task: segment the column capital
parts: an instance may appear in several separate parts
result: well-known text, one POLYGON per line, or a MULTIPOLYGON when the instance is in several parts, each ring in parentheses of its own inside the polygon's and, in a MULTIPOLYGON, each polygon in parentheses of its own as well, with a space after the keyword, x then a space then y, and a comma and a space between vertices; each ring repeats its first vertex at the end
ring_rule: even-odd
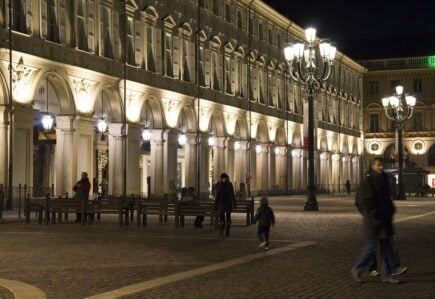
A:
POLYGON ((58 129, 64 131, 75 131, 76 129, 77 124, 76 123, 76 119, 74 115, 57 115, 56 117, 55 115, 56 125, 56 129, 58 129))

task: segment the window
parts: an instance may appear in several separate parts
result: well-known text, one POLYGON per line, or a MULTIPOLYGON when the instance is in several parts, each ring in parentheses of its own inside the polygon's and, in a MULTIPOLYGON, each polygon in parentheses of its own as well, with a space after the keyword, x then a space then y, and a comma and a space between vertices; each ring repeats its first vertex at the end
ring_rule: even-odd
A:
POLYGON ((370 132, 379 132, 379 114, 377 113, 374 113, 370 114, 370 132))
POLYGON ((77 21, 76 27, 77 26, 76 44, 79 49, 87 51, 88 49, 87 37, 86 22, 86 0, 78 0, 77 3, 76 13, 77 21))
POLYGON ((198 75, 199 76, 198 81, 199 79, 199 85, 201 86, 205 86, 205 71, 204 73, 205 65, 204 67, 205 61, 205 51, 203 46, 200 46, 199 52, 200 52, 198 75))
POLYGON ((392 80, 391 83, 391 92, 394 93, 395 93, 395 90, 396 86, 400 85, 400 80, 392 80))
POLYGON ((225 72, 225 92, 228 94, 232 94, 231 77, 231 64, 230 59, 229 57, 225 57, 225 62, 224 66, 225 72))
POLYGON ((231 22, 231 8, 230 4, 226 3, 225 4, 225 18, 226 22, 232 23, 231 22))
POLYGON ((253 29, 253 20, 251 17, 249 20, 249 32, 250 34, 254 34, 253 29))
POLYGON ((263 24, 261 23, 259 23, 259 39, 262 40, 264 39, 263 24))
POLYGON ((414 93, 421 93, 422 91, 422 79, 414 79, 413 82, 413 89, 414 93))
POLYGON ((268 34, 269 44, 272 45, 273 45, 273 37, 272 30, 270 29, 268 30, 268 34))
POLYGON ((277 34, 277 45, 278 49, 281 49, 282 48, 281 39, 281 35, 279 34, 277 34))
POLYGON ((154 37, 153 28, 149 25, 147 25, 146 28, 146 35, 147 55, 147 70, 150 71, 155 72, 156 70, 154 58, 153 48, 154 42, 153 43, 154 37))
POLYGON ((182 79, 185 81, 190 82, 189 65, 189 45, 187 40, 182 40, 182 63, 183 69, 182 67, 183 72, 182 75, 182 79))
POLYGON ((380 147, 378 143, 372 143, 370 146, 370 148, 372 152, 376 152, 378 151, 380 147))
POLYGON ((421 131, 423 128, 423 117, 422 112, 415 112, 413 118, 412 116, 413 125, 413 129, 417 131, 421 131))
POLYGON ((170 33, 165 33, 164 44, 164 51, 165 71, 165 75, 171 77, 173 77, 173 72, 172 53, 172 37, 170 33))
POLYGON ((112 42, 111 29, 110 31, 111 26, 109 10, 109 8, 102 7, 101 11, 100 24, 100 54, 105 57, 109 58, 113 58, 113 51, 112 42))
POLYGON ((423 149, 423 145, 422 142, 415 142, 414 145, 414 149, 417 151, 419 151, 423 149))
POLYGON ((47 12, 48 30, 48 34, 47 36, 49 40, 54 42, 59 43, 59 29, 57 19, 57 9, 56 0, 47 0, 47 12))
POLYGON ((238 11, 237 14, 237 25, 238 29, 243 29, 243 20, 242 15, 240 11, 238 11))
POLYGON ((212 56, 211 64, 212 62, 212 79, 211 81, 213 85, 212 86, 213 89, 216 90, 220 90, 219 80, 218 73, 218 55, 216 52, 212 52, 211 58, 212 56))
POLYGON ((134 46, 134 23, 132 18, 128 18, 127 23, 127 27, 126 36, 127 34, 126 41, 126 53, 127 57, 126 58, 128 64, 131 65, 135 65, 134 46))
POLYGON ((218 16, 219 14, 219 1, 217 0, 213 0, 213 5, 212 10, 214 15, 218 16))
POLYGON ((435 166, 435 145, 432 145, 430 149, 429 148, 428 161, 428 166, 435 166))
MULTIPOLYGON (((24 1, 26 0, 14 0, 16 1, 9 2, 7 2, 12 4, 13 15, 12 22, 12 30, 20 32, 27 33, 26 22, 26 5, 30 0, 24 1)), ((6 7, 7 10, 10 7, 6 7)), ((10 11, 5 12, 8 14, 9 12, 10 11)), ((7 26, 10 24, 6 24, 7 26)))

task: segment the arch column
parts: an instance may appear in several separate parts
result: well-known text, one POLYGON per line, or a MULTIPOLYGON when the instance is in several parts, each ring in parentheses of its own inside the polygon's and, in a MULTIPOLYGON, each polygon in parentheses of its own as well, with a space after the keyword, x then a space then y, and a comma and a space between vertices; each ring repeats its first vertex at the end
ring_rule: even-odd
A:
POLYGON ((0 182, 4 187, 8 185, 8 147, 9 139, 8 135, 9 117, 8 109, 4 106, 0 106, 0 182))
POLYGON ((33 132, 34 112, 31 107, 14 106, 14 120, 13 131, 14 135, 13 140, 13 185, 16 186, 20 184, 29 186, 33 186, 33 132))
POLYGON ((214 171, 213 175, 213 179, 217 178, 221 173, 225 172, 229 175, 231 180, 234 180, 234 177, 231 176, 231 174, 230 170, 226 168, 226 162, 225 164, 226 152, 226 138, 224 137, 215 137, 215 144, 213 147, 214 158, 213 161, 213 167, 214 171))
POLYGON ((168 129, 163 131, 163 137, 165 141, 163 144, 163 160, 165 163, 163 169, 163 191, 165 195, 168 199, 176 199, 176 190, 175 181, 177 177, 177 164, 178 132, 172 129, 168 129))
POLYGON ((108 141, 109 149, 109 169, 108 190, 109 195, 119 196, 123 194, 123 162, 124 158, 123 151, 122 123, 112 123, 108 125, 109 129, 108 141))
POLYGON ((282 149, 280 155, 278 156, 280 159, 276 161, 279 166, 279 174, 280 178, 279 182, 280 190, 287 192, 287 191, 292 189, 292 177, 293 179, 292 170, 292 159, 291 148, 289 147, 282 147, 282 149))
POLYGON ((77 158, 77 170, 75 174, 75 179, 77 182, 83 171, 88 173, 89 178, 92 185, 94 174, 94 156, 95 158, 94 149, 94 127, 95 125, 94 120, 87 118, 79 117, 76 122, 77 122, 77 140, 76 144, 77 158))
POLYGON ((301 170, 302 168, 303 150, 299 149, 293 149, 291 153, 292 155, 292 189, 298 191, 302 190, 301 189, 302 183, 302 174, 301 170))
POLYGON ((329 153, 327 152, 322 152, 320 155, 320 185, 322 185, 325 189, 329 190, 329 175, 330 171, 329 166, 329 153))
POLYGON ((226 169, 229 175, 231 180, 233 181, 234 187, 236 191, 239 191, 241 182, 240 177, 237 177, 236 172, 236 163, 235 154, 236 156, 235 149, 235 140, 231 138, 227 138, 227 140, 225 150, 225 161, 226 169))
POLYGON ((197 144, 197 137, 195 133, 186 133, 187 140, 184 146, 185 160, 185 187, 195 187, 197 190, 197 165, 198 161, 197 144))
POLYGON ((360 183, 360 158, 357 156, 356 156, 352 158, 352 170, 353 168, 352 177, 352 184, 357 185, 361 184, 360 183))
POLYGON ((254 148, 254 152, 256 155, 256 175, 257 181, 256 185, 257 187, 257 191, 261 192, 263 194, 267 193, 268 189, 269 179, 268 177, 272 175, 269 168, 270 148, 271 147, 267 144, 262 143, 264 144, 259 144, 261 148, 261 153, 257 154, 256 149, 257 144, 254 148))
POLYGON ((73 186, 75 183, 76 176, 77 158, 74 143, 75 139, 76 123, 74 116, 56 116, 56 138, 55 161, 55 195, 63 195, 67 192, 71 195, 73 186))
POLYGON ((270 145, 267 145, 268 155, 267 164, 268 162, 268 173, 267 171, 268 184, 267 188, 269 193, 276 191, 277 180, 278 182, 277 178, 277 169, 276 164, 277 156, 275 152, 275 149, 280 147, 272 144, 268 144, 270 145))
POLYGON ((340 181, 341 167, 341 155, 339 154, 334 154, 331 156, 332 160, 332 176, 331 174, 332 182, 332 191, 335 192, 339 192, 341 189, 339 185, 340 181))
POLYGON ((164 195, 163 177, 165 164, 164 157, 163 152, 164 154, 164 145, 165 141, 163 138, 163 130, 152 130, 151 133, 150 147, 151 147, 151 181, 150 180, 151 186, 151 195, 157 197, 163 197, 164 195))
MULTIPOLYGON (((248 142, 244 141, 239 141, 240 145, 240 149, 236 150, 234 149, 234 145, 229 145, 229 147, 233 147, 234 153, 234 176, 233 180, 239 185, 235 188, 240 191, 240 183, 244 183, 248 193, 248 182, 251 189, 252 178, 249 183, 247 180, 247 175, 249 170, 248 167, 248 161, 249 157, 248 152, 248 142)), ((252 177, 252 174, 249 175, 252 177)))
POLYGON ((258 190, 257 166, 257 164, 256 143, 251 142, 249 147, 247 151, 247 161, 251 164, 248 164, 247 171, 251 178, 250 181, 250 187, 251 195, 256 195, 258 190))
POLYGON ((140 154, 140 141, 139 137, 141 132, 141 126, 134 124, 128 124, 127 129, 127 165, 126 163, 127 171, 127 181, 126 183, 127 195, 132 194, 138 195, 140 192, 140 170, 139 166, 140 154))
MULTIPOLYGON (((199 142, 200 157, 199 166, 199 185, 200 195, 201 199, 208 199, 210 194, 209 177, 209 145, 208 143, 209 135, 205 133, 200 133, 199 136, 200 137, 199 142)), ((221 156, 219 159, 219 164, 224 164, 225 160, 224 152, 224 148, 221 148, 219 155, 221 156)), ((218 165, 221 166, 223 165, 218 165)))

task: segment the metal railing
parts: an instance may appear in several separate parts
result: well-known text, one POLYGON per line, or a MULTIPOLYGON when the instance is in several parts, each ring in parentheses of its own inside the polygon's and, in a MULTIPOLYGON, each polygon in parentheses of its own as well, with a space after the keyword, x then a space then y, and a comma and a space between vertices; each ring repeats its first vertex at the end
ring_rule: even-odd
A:
POLYGON ((54 191, 54 185, 48 187, 34 186, 30 187, 25 184, 20 184, 16 187, 12 187, 12 196, 9 196, 10 193, 8 187, 4 187, 1 183, 0 185, 0 221, 17 220, 24 220, 24 211, 25 199, 28 194, 31 197, 43 197, 47 195, 53 195, 54 191))
POLYGON ((387 70, 406 69, 423 68, 427 68, 435 66, 435 56, 424 56, 422 57, 416 57, 400 58, 386 59, 364 60, 358 62, 365 67, 371 71, 380 70, 387 70))

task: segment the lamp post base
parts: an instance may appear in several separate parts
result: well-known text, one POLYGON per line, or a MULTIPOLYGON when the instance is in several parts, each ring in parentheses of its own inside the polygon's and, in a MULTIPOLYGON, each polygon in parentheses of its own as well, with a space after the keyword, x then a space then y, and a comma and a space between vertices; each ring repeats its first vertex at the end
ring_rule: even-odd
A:
POLYGON ((399 184, 399 189, 397 194, 397 198, 395 199, 400 200, 406 200, 406 193, 405 193, 403 184, 401 184, 400 186, 399 184))
POLYGON ((319 208, 315 192, 315 188, 312 188, 308 187, 308 192, 307 199, 304 205, 304 211, 319 211, 319 208))

